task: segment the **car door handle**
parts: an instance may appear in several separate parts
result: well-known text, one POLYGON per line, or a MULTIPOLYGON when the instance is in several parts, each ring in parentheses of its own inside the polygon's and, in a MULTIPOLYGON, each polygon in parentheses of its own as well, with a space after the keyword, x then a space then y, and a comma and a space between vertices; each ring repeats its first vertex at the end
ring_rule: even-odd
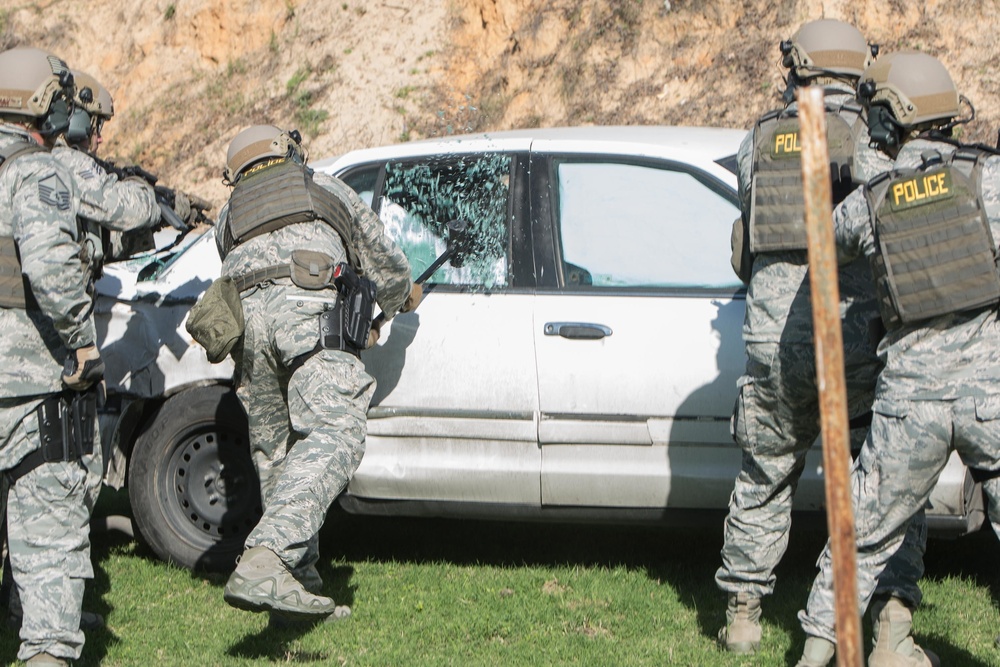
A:
POLYGON ((600 339, 613 334, 612 329, 604 325, 594 323, 572 322, 549 322, 544 325, 544 333, 548 336, 558 335, 570 339, 600 339))

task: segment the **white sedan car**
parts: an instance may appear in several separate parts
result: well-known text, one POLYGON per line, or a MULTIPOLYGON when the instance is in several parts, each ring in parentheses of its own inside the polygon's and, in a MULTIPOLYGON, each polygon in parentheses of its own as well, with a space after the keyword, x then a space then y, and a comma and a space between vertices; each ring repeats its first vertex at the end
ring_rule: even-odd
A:
MULTIPOLYGON (((505 132, 434 140, 356 151, 311 167, 340 177, 370 203, 411 261, 415 278, 449 247, 449 221, 464 221, 468 232, 452 260, 431 273, 420 309, 395 317, 363 360, 379 384, 369 413, 367 453, 339 505, 351 513, 597 521, 722 521, 741 460, 728 428, 745 359, 741 337, 745 293, 729 264, 731 223, 738 215, 734 158, 744 131, 682 127, 593 127, 505 132)), ((245 419, 231 391, 231 363, 211 365, 182 327, 188 309, 221 268, 211 229, 199 237, 192 233, 157 253, 106 268, 98 312, 112 398, 102 419, 111 486, 129 485, 135 521, 143 537, 161 557, 189 567, 228 568, 260 514, 257 484, 247 451, 245 419)), ((928 509, 929 524, 937 534, 958 535, 977 530, 983 522, 982 495, 956 457, 945 471, 928 509)), ((814 448, 794 501, 798 510, 823 510, 821 451, 814 448)))

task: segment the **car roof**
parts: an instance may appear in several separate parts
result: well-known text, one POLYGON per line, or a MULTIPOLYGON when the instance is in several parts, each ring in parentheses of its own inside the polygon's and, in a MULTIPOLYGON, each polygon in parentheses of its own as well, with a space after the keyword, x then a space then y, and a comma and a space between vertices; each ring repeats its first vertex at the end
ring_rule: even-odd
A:
POLYGON ((683 126, 588 126, 513 130, 449 136, 352 151, 336 157, 312 163, 312 168, 332 173, 354 164, 427 155, 525 151, 599 154, 648 155, 694 162, 721 160, 735 155, 747 131, 730 128, 683 126))

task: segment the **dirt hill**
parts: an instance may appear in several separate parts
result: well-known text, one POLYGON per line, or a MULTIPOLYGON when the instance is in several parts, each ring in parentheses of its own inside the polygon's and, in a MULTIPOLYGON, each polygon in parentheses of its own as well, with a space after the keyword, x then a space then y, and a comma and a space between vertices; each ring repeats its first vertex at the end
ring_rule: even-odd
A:
POLYGON ((997 60, 1000 4, 992 0, 906 2, 902 0, 372 0, 53 0, 16 4, 0 11, 0 49, 25 44, 46 48, 99 79, 114 94, 117 114, 105 132, 104 155, 133 159, 161 176, 161 181, 221 204, 228 192, 220 179, 226 147, 237 131, 250 124, 269 123, 301 130, 312 158, 322 158, 360 147, 432 136, 519 127, 595 124, 706 124, 746 128, 761 111, 774 106, 783 87, 777 45, 805 21, 826 17, 850 21, 885 51, 915 48, 940 57, 976 108, 978 117, 964 128, 963 138, 994 143, 1000 115, 1000 77, 997 60))

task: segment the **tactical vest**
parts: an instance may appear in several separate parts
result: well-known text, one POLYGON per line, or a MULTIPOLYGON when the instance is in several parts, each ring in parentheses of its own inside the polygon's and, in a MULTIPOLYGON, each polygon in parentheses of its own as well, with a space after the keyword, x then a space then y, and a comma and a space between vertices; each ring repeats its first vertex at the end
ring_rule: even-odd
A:
MULTIPOLYGON (((796 110, 786 110, 769 112, 759 120, 754 129, 753 179, 751 185, 751 207, 749 217, 749 247, 751 253, 788 250, 804 250, 807 246, 801 160, 800 122, 796 110)), ((849 104, 826 106, 826 123, 834 205, 843 200, 857 185, 853 179, 857 131, 864 127, 861 106, 849 104)))
POLYGON ((229 201, 228 226, 221 245, 225 257, 236 246, 254 237, 289 225, 316 220, 324 221, 339 234, 346 250, 350 264, 360 273, 361 269, 352 240, 352 215, 346 204, 332 193, 314 182, 312 170, 290 160, 285 160, 275 164, 270 164, 256 171, 252 170, 242 177, 234 188, 229 201))
MULTIPOLYGON (((14 237, 0 236, 0 307, 26 309, 30 301, 33 309, 38 308, 25 284, 18 249, 14 237)), ((17 141, 0 150, 0 173, 18 156, 40 151, 47 151, 44 147, 32 142, 22 141, 17 141)))
POLYGON ((876 248, 872 263, 883 320, 889 329, 941 315, 982 307, 1000 301, 1000 278, 997 267, 997 251, 980 193, 982 162, 987 156, 983 151, 965 148, 944 159, 936 152, 925 155, 925 165, 917 169, 893 171, 871 180, 867 192, 876 248))

